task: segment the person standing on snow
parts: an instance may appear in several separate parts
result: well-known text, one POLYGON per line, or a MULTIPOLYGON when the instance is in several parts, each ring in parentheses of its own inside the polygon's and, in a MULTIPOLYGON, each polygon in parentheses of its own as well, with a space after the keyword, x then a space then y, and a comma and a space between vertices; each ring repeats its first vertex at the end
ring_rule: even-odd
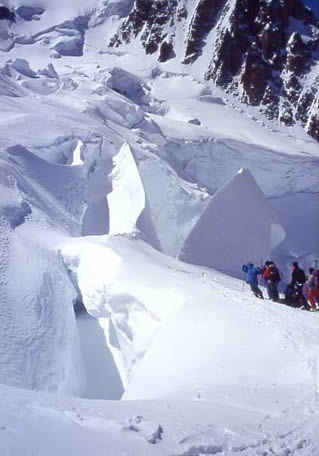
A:
POLYGON ((258 275, 262 274, 262 269, 258 267, 254 267, 253 263, 247 263, 242 266, 242 270, 245 274, 245 282, 249 284, 251 289, 255 296, 261 299, 264 299, 263 294, 261 290, 259 289, 258 284, 258 275))
POLYGON ((292 290, 293 294, 293 301, 300 307, 304 306, 308 311, 309 307, 308 303, 303 294, 303 288, 306 281, 306 276, 304 270, 300 268, 298 262, 293 262, 292 265, 292 271, 291 282, 289 286, 292 290))
POLYGON ((263 277, 266 283, 267 291, 269 299, 275 302, 279 302, 279 298, 278 285, 281 279, 280 276, 278 268, 275 265, 273 261, 266 261, 263 271, 263 277))
POLYGON ((313 311, 317 310, 317 309, 315 302, 315 298, 318 304, 319 302, 319 271, 314 269, 315 268, 309 268, 309 273, 307 282, 308 292, 308 299, 311 305, 311 310, 313 311))

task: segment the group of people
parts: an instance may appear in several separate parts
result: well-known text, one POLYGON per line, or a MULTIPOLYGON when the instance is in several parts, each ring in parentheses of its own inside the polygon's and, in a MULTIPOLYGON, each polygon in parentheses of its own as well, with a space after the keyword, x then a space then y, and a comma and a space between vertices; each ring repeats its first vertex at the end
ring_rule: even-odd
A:
POLYGON ((253 263, 247 263, 242 266, 242 270, 245 274, 245 281, 250 287, 255 296, 261 299, 265 299, 257 281, 260 274, 264 280, 266 286, 269 299, 275 302, 279 302, 313 311, 319 310, 319 278, 319 270, 310 267, 307 277, 304 270, 300 268, 298 262, 292 262, 292 270, 291 281, 286 289, 284 299, 280 299, 278 288, 281 277, 280 272, 273 261, 266 261, 262 267, 255 267, 253 263))

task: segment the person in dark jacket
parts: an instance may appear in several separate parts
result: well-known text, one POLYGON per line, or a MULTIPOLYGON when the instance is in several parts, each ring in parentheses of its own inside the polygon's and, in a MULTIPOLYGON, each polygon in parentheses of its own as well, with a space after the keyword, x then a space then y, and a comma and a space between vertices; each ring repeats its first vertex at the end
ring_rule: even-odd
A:
POLYGON ((288 286, 286 292, 286 300, 290 301, 294 306, 299 307, 303 307, 308 310, 310 307, 306 299, 303 294, 303 288, 306 281, 306 276, 304 270, 300 268, 298 262, 292 262, 292 271, 291 282, 288 286))
POLYGON ((270 300, 271 300, 278 303, 279 299, 278 285, 281 279, 280 276, 278 268, 275 265, 273 261, 266 261, 263 271, 263 277, 266 283, 267 291, 270 300))
POLYGON ((302 284, 304 284, 306 281, 306 276, 304 270, 300 268, 298 262, 293 262, 292 265, 292 270, 291 285, 293 285, 297 283, 302 284))
POLYGON ((261 299, 263 299, 263 294, 261 290, 259 289, 258 284, 258 275, 262 274, 262 269, 253 265, 253 263, 248 263, 242 266, 242 270, 245 274, 245 282, 249 284, 251 289, 255 296, 261 299))

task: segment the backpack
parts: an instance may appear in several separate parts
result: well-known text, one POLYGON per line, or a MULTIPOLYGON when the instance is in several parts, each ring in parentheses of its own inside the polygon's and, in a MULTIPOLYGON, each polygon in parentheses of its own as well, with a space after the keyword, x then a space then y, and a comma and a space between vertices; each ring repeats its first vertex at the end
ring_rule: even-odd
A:
POLYGON ((270 266, 270 279, 274 282, 280 282, 281 280, 280 274, 278 269, 277 267, 273 265, 274 266, 270 266))
POLYGON ((303 284, 306 282, 306 276, 304 270, 300 269, 302 268, 297 268, 294 272, 293 274, 294 280, 295 281, 300 283, 303 284))
POLYGON ((319 289, 319 270, 314 270, 313 273, 313 287, 317 289, 319 289))

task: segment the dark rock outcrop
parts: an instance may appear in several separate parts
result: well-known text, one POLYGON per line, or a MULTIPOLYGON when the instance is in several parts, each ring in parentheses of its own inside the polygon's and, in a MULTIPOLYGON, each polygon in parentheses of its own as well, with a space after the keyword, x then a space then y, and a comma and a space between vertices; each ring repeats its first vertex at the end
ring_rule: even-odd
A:
POLYGON ((120 30, 112 39, 109 45, 117 47, 124 43, 128 43, 131 39, 137 37, 141 32, 141 40, 147 54, 152 54, 158 51, 161 44, 165 39, 167 35, 164 27, 173 22, 177 12, 178 0, 159 0, 155 1, 149 0, 136 0, 132 10, 128 17, 123 23, 120 30))
POLYGON ((234 95, 239 97, 242 102, 256 106, 269 118, 290 125, 298 122, 315 138, 319 141, 318 128, 318 107, 319 78, 314 77, 314 67, 319 64, 319 21, 309 9, 299 0, 197 0, 191 4, 185 0, 135 0, 130 13, 124 20, 118 32, 111 40, 110 46, 119 46, 130 43, 134 39, 139 39, 148 54, 157 54, 158 61, 163 62, 176 57, 175 50, 177 42, 179 51, 178 57, 182 63, 196 65, 198 58, 203 54, 208 63, 203 78, 212 81, 234 95), (180 55, 181 43, 184 43, 184 56, 180 55))
POLYGON ((315 109, 310 110, 319 87, 318 83, 308 90, 307 78, 314 63, 319 61, 319 23, 311 11, 306 8, 300 0, 274 0, 270 1, 262 0, 237 0, 231 13, 227 24, 221 23, 217 25, 218 30, 214 50, 214 57, 205 76, 207 80, 212 80, 223 87, 228 91, 241 93, 241 100, 251 105, 260 106, 261 111, 270 119, 276 119, 287 125, 291 125, 298 120, 312 136, 319 140, 315 126, 310 129, 310 125, 316 125, 316 121, 313 113, 315 109))
POLYGON ((194 62, 202 52, 203 45, 205 44, 205 39, 217 22, 219 13, 223 7, 228 2, 225 0, 199 0, 191 21, 190 27, 187 39, 184 63, 188 64, 194 62))

